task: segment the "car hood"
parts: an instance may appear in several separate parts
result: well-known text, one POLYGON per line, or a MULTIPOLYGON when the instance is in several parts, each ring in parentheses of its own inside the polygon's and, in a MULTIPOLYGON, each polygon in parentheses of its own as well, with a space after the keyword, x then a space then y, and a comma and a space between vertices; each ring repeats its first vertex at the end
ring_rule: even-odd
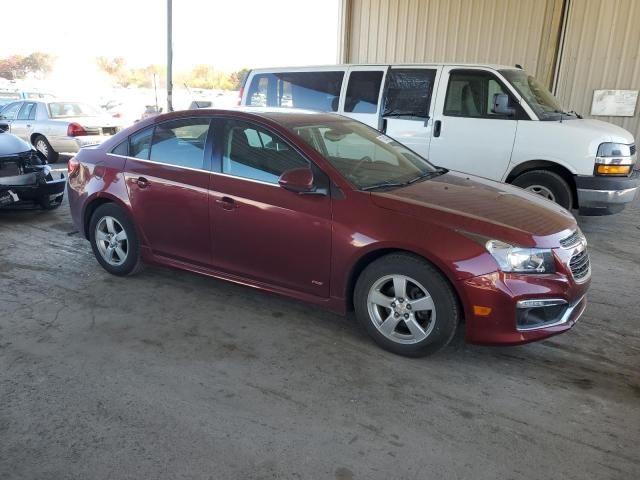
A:
POLYGON ((603 121, 592 119, 577 119, 563 122, 564 126, 573 129, 577 129, 588 137, 598 139, 602 142, 610 142, 615 143, 630 144, 634 142, 633 135, 622 127, 603 121))
POLYGON ((27 152, 31 150, 32 146, 23 140, 16 136, 9 133, 0 133, 0 157, 3 156, 14 155, 20 153, 27 152))
POLYGON ((515 187, 486 179, 457 172, 450 171, 440 176, 391 191, 370 193, 373 203, 379 207, 399 212, 429 222, 433 222, 459 231, 505 241, 514 245, 529 247, 557 247, 559 238, 567 237, 577 227, 575 219, 567 210, 548 200, 515 187))

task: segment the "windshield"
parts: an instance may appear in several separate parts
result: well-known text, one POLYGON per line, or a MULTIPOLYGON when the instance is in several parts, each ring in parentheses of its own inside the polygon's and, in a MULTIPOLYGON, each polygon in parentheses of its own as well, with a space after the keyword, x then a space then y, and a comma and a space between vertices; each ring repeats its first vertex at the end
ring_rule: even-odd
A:
POLYGON ((507 69, 499 71, 516 89, 534 111, 540 120, 557 120, 564 115, 568 115, 555 97, 534 77, 521 70, 507 69))
POLYGON ((440 172, 441 171, 416 154, 384 134, 356 121, 337 118, 329 120, 323 118, 321 122, 307 125, 289 126, 293 131, 327 159, 346 179, 360 189, 365 190, 388 188, 405 185, 440 172))
POLYGON ((95 108, 89 105, 83 103, 69 102, 54 102, 48 104, 51 118, 76 117, 83 117, 100 115, 100 112, 95 108))

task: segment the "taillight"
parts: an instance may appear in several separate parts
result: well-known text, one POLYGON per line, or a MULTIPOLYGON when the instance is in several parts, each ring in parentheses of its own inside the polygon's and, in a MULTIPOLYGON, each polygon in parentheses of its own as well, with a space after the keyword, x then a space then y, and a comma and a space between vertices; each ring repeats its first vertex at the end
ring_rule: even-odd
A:
POLYGON ((88 134, 86 130, 85 130, 80 124, 73 122, 68 125, 67 132, 67 136, 75 137, 78 136, 84 136, 88 134))
POLYGON ((73 158, 69 159, 67 167, 68 171, 68 176, 71 177, 75 175, 79 172, 80 167, 80 163, 77 159, 76 157, 71 157, 73 158))
POLYGON ((241 87, 239 91, 239 97, 237 103, 238 106, 241 105, 242 97, 243 97, 244 87, 241 87))

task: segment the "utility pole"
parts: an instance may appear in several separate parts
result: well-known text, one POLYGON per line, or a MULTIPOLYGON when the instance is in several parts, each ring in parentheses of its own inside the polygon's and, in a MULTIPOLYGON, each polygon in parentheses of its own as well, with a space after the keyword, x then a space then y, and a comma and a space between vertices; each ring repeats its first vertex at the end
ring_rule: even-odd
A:
POLYGON ((172 25, 172 0, 167 0, 167 76, 166 80, 167 96, 167 112, 173 112, 172 97, 172 25))

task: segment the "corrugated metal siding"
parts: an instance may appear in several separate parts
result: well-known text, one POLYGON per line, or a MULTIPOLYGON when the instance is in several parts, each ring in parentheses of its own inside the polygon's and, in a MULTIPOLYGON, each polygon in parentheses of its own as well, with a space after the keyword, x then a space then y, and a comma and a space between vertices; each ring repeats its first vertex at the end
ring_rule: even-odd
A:
POLYGON ((347 54, 346 61, 353 63, 383 63, 446 62, 521 64, 526 70, 542 79, 549 79, 553 67, 554 43, 559 27, 562 0, 347 0, 349 5, 347 54))
MULTIPOLYGON (((640 89, 640 0, 571 0, 569 6, 563 52, 558 76, 557 95, 565 107, 589 115, 594 89, 640 89)), ((640 107, 636 106, 635 117, 595 117, 619 125, 628 130, 634 135, 637 142, 640 137, 640 107)))

